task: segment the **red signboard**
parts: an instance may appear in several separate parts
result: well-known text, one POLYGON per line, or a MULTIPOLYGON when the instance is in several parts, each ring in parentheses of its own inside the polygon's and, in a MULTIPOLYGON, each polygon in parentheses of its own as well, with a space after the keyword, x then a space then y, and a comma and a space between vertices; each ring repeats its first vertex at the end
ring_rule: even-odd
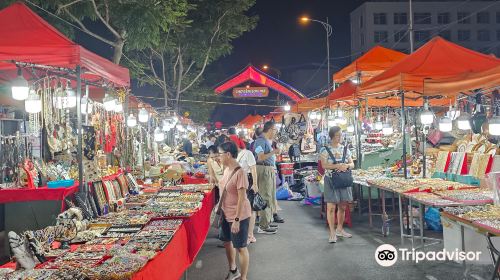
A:
POLYGON ((233 97, 238 98, 248 98, 263 97, 267 97, 269 94, 269 88, 265 87, 236 87, 238 88, 233 88, 233 97))

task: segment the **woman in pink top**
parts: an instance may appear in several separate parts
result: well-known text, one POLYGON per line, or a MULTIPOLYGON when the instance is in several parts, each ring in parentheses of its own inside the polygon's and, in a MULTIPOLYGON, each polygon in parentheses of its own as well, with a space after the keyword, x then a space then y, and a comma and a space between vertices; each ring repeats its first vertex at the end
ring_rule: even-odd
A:
POLYGON ((249 265, 249 253, 247 248, 248 240, 249 221, 251 216, 251 208, 250 203, 247 197, 248 181, 247 175, 236 160, 239 151, 233 142, 227 142, 219 145, 219 157, 222 164, 225 167, 224 174, 219 183, 221 194, 226 190, 225 197, 221 198, 222 208, 224 216, 221 226, 220 233, 220 238, 224 243, 230 271, 225 279, 232 280, 238 279, 247 280, 247 276, 249 265), (236 266, 236 250, 238 250, 241 273, 236 266))

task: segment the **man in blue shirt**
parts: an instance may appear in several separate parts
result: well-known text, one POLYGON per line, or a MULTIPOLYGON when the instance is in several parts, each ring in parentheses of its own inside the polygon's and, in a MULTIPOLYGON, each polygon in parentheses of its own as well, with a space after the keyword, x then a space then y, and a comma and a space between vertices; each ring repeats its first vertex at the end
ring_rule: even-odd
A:
POLYGON ((276 213, 276 175, 275 171, 276 163, 276 155, 278 155, 282 152, 278 149, 273 149, 271 144, 276 135, 277 130, 275 126, 274 122, 266 122, 264 125, 262 134, 254 141, 254 151, 256 155, 257 167, 257 173, 259 193, 266 202, 268 206, 265 210, 260 212, 260 221, 258 231, 258 233, 270 234, 274 234, 277 232, 276 227, 271 224, 273 217, 273 213, 276 213))

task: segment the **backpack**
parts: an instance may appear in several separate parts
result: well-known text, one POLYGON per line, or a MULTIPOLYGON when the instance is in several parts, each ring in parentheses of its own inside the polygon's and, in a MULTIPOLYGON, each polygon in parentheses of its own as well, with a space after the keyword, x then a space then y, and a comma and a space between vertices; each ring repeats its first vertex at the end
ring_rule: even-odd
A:
POLYGON ((297 144, 293 144, 289 146, 288 154, 290 158, 291 161, 297 161, 301 154, 301 150, 299 145, 297 144))

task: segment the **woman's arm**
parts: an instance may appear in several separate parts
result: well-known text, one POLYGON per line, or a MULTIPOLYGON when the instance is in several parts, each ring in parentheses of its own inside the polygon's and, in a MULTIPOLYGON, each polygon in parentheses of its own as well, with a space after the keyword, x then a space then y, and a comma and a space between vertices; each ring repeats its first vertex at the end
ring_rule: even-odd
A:
POLYGON ((320 157, 321 163, 323 168, 326 169, 332 170, 337 169, 339 168, 339 164, 335 164, 329 163, 327 157, 323 154, 322 153, 320 157))
POLYGON ((209 175, 209 183, 211 183, 218 184, 217 179, 215 175, 215 173, 212 167, 212 161, 210 158, 207 162, 208 171, 209 175))
POLYGON ((257 174, 256 165, 254 165, 249 168, 251 168, 251 172, 253 181, 253 185, 251 186, 250 187, 255 191, 253 192, 258 192, 258 186, 257 182, 258 182, 257 174))

